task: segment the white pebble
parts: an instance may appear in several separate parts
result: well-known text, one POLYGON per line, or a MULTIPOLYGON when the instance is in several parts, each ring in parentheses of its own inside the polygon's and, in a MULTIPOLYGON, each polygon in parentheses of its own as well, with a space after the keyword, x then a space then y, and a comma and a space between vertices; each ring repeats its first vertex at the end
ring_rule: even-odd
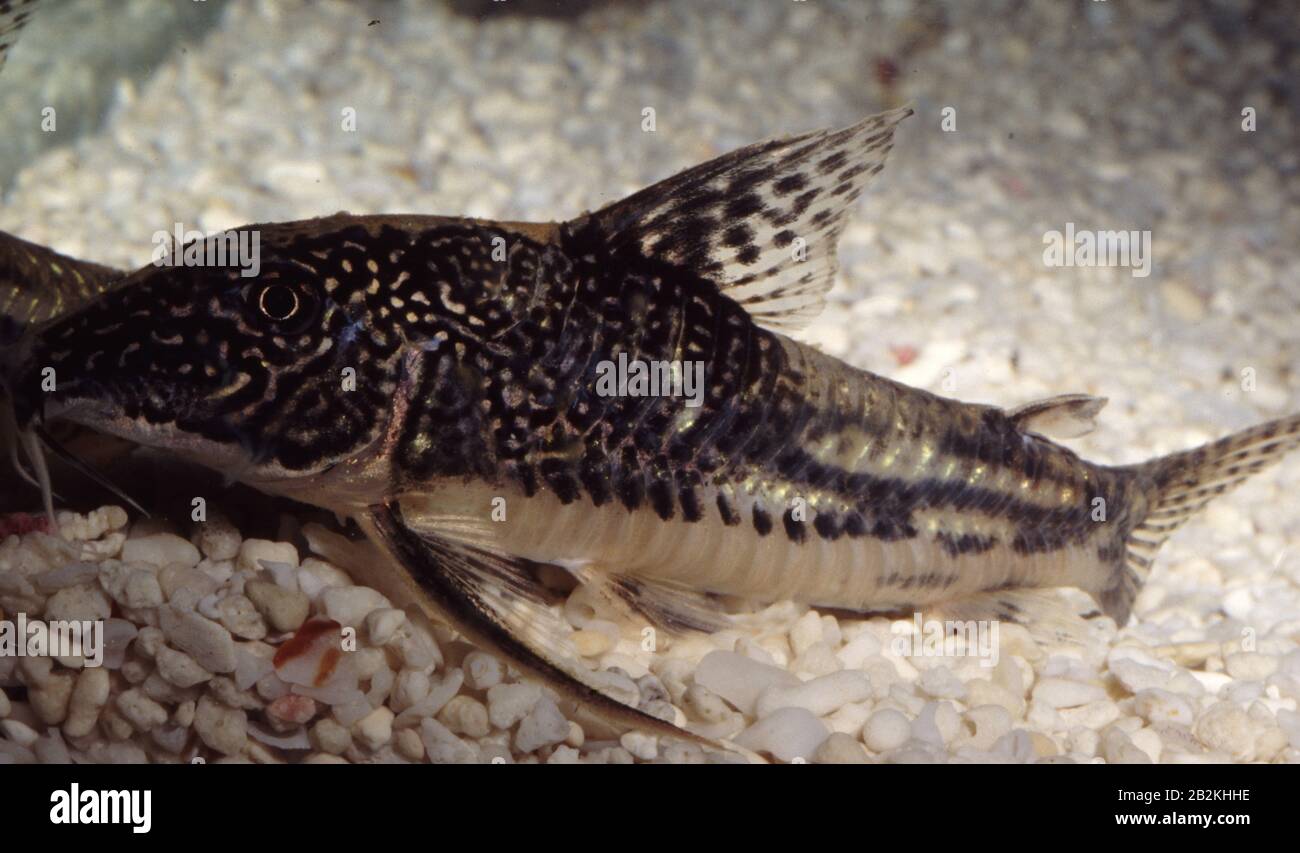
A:
POLYGON ((101 589, 87 585, 78 585, 56 591, 46 602, 44 617, 47 621, 99 621, 108 619, 111 614, 112 606, 108 598, 101 589))
POLYGON ((658 739, 651 735, 636 731, 632 731, 623 734, 619 739, 620 745, 635 757, 647 761, 651 761, 658 757, 659 751, 658 739))
POLYGON ((212 674, 199 665, 190 655, 164 646, 158 649, 155 658, 158 674, 169 683, 181 688, 187 688, 211 680, 212 674))
POLYGON ((302 561, 297 574, 299 589, 311 599, 314 603, 324 591, 329 588, 350 586, 352 582, 346 572, 329 563, 314 557, 310 557, 302 561))
POLYGON ((912 729, 910 721, 900 711, 887 707, 873 713, 866 723, 863 730, 863 739, 868 748, 879 754, 899 748, 910 739, 912 729))
POLYGON ((1067 728, 1081 727, 1098 730, 1119 718, 1121 714, 1119 706, 1109 699, 1102 699, 1076 707, 1059 709, 1059 716, 1067 728))
POLYGON ((349 729, 341 725, 336 721, 328 717, 324 717, 312 726, 309 737, 316 748, 331 754, 339 755, 346 751, 352 743, 352 737, 349 729))
POLYGON ((395 714, 390 709, 382 705, 360 719, 353 727, 352 732, 355 738, 371 750, 376 750, 388 743, 392 738, 392 726, 395 714))
POLYGON ((870 631, 864 630, 835 652, 836 656, 846 669, 860 669, 869 661, 879 656, 882 646, 880 639, 870 631))
POLYGON ((406 615, 402 610, 394 608, 379 608, 368 613, 365 619, 367 635, 372 645, 379 646, 387 645, 397 631, 406 621, 406 615))
POLYGON ((746 714, 753 714, 760 694, 770 687, 795 687, 801 683, 798 677, 784 669, 762 663, 732 652, 715 651, 708 654, 701 660, 694 677, 695 682, 707 688, 746 714))
POLYGON ((1152 724, 1170 723, 1189 727, 1194 722, 1194 710, 1191 704, 1183 697, 1169 691, 1157 688, 1152 688, 1138 692, 1133 701, 1133 710, 1138 716, 1152 724))
POLYGON ((422 761, 425 755, 425 748, 418 731, 414 728, 406 728, 396 732, 394 736, 394 745, 397 753, 408 760, 414 762, 422 761))
POLYGON ((794 624, 789 633, 791 646, 796 656, 802 655, 815 644, 823 641, 823 627, 820 615, 816 610, 809 610, 794 624))
POLYGON ((299 566, 299 557, 296 547, 290 543, 272 541, 260 539, 246 539, 240 544, 235 561, 236 570, 249 572, 255 575, 261 573, 264 569, 262 561, 287 564, 294 567, 299 566))
POLYGON ((801 708, 784 708, 775 712, 746 729, 734 738, 735 744, 756 752, 767 753, 779 760, 789 762, 800 760, 804 762, 811 762, 818 748, 830 733, 825 724, 808 710, 801 708))
POLYGON ((817 749, 812 761, 817 764, 865 764, 870 763, 870 759, 862 745, 851 736, 840 732, 833 732, 817 749))
POLYGON ((683 698, 683 704, 692 717, 708 723, 717 723, 729 718, 734 713, 723 700, 709 689, 698 684, 693 684, 687 688, 683 698))
POLYGON ((347 627, 360 627, 368 614, 377 609, 391 607, 390 602, 378 592, 370 588, 353 586, 351 587, 334 587, 325 590, 321 595, 325 613, 329 618, 347 627))
POLYGON ((227 519, 214 517, 198 525, 193 537, 194 543, 206 558, 215 562, 233 560, 238 553, 241 541, 241 534, 227 519))
POLYGON ((845 705, 864 701, 872 696, 871 682, 866 674, 860 671, 846 670, 822 676, 795 686, 773 685, 764 690, 757 700, 755 716, 761 720, 781 708, 803 708, 820 717, 827 716, 845 705))
POLYGON ((1040 679, 1033 689, 1033 699, 1051 708, 1065 708, 1074 707, 1107 698, 1105 691, 1100 685, 1080 682, 1062 678, 1046 677, 1040 679))
POLYGON ((459 695, 452 698, 439 712, 438 719, 452 731, 457 734, 473 738, 482 738, 491 731, 488 712, 484 705, 472 697, 464 695, 459 695))
POLYGON ((81 737, 90 733, 98 721, 100 713, 108 701, 111 683, 108 671, 101 668, 86 668, 78 675, 70 698, 68 712, 63 728, 65 733, 71 737, 81 737))
POLYGON ((167 721, 168 713, 165 708, 144 694, 141 690, 133 688, 118 695, 115 703, 117 708, 128 721, 140 732, 147 732, 167 721))
POLYGON ((1205 746, 1228 754, 1238 761, 1251 761, 1255 756, 1256 728, 1249 716, 1242 710, 1226 702, 1220 702, 1204 712, 1196 721, 1192 732, 1205 746))
POLYGON ((565 740, 569 732, 569 723, 549 697, 542 696, 520 722, 515 735, 515 746, 520 752, 529 753, 545 746, 559 743, 565 740))
POLYGON ((71 562, 60 567, 40 572, 32 577, 33 584, 38 591, 48 594, 65 588, 88 583, 95 580, 100 575, 100 567, 94 563, 82 562, 71 562))
POLYGON ((1168 661, 1155 657, 1143 649, 1135 646, 1119 646, 1110 650, 1107 656, 1107 667, 1112 675, 1123 685, 1128 692, 1135 694, 1144 689, 1167 687, 1174 668, 1168 661))
POLYGON ((159 607, 160 626, 167 639, 177 647, 191 655, 202 668, 213 673, 233 672, 237 663, 233 639, 228 631, 220 625, 193 612, 179 610, 170 606, 159 607))
POLYGON ((265 621, 250 599, 244 595, 229 595, 216 602, 216 615, 220 622, 230 633, 243 639, 259 640, 267 635, 267 627, 265 621))
POLYGON ((268 624, 278 633, 287 633, 297 630, 305 621, 309 613, 310 603, 307 597, 297 589, 287 589, 277 584, 251 579, 245 586, 245 594, 268 624))
POLYGON ((35 730, 26 724, 16 719, 7 718, 0 721, 0 731, 8 738, 21 746, 29 748, 38 740, 39 736, 35 730))
POLYGON ((486 690, 497 685, 501 682, 504 670, 500 660, 493 655, 482 651, 476 650, 466 655, 462 667, 465 673, 467 684, 474 690, 486 690))
POLYGON ((1163 743, 1159 734, 1151 728, 1144 728, 1130 734, 1130 739, 1133 745, 1144 753, 1154 763, 1158 763, 1163 751, 1163 743))
POLYGON ((420 670, 402 669, 395 678, 390 703, 396 712, 402 712, 424 699, 428 695, 430 687, 429 675, 420 670))
POLYGON ((493 726, 499 729, 508 729, 527 715, 541 698, 541 689, 532 683, 499 684, 489 689, 487 696, 490 720, 493 726))
POLYGON ((475 761, 476 755, 475 750, 432 717, 421 720, 421 737, 426 749, 430 762, 436 764, 467 764, 475 761))
POLYGON ((231 708, 206 694, 200 698, 195 712, 194 727, 202 740, 209 748, 228 756, 240 754, 247 741, 247 719, 244 711, 231 708))
POLYGON ((935 666, 921 672, 918 682, 919 689, 933 698, 963 700, 967 694, 967 686, 945 666, 935 666))
POLYGON ((155 533, 150 535, 129 539, 124 543, 120 558, 124 562, 141 562, 160 568, 172 564, 181 564, 186 567, 191 568, 198 565, 201 556, 199 550, 191 543, 177 535, 169 533, 155 533))
POLYGON ((162 591, 156 573, 146 570, 134 570, 127 576, 124 593, 124 602, 127 607, 137 609, 157 607, 163 603, 162 591))
POLYGON ((28 694, 29 705, 40 720, 48 726, 59 726, 66 717, 74 683, 73 676, 64 672, 51 674, 41 685, 29 689, 28 694))
POLYGON ((1146 752, 1136 746, 1125 732, 1115 726, 1110 726, 1101 734, 1101 754, 1109 764, 1146 764, 1151 763, 1151 758, 1146 752))
POLYGON ((1233 678, 1244 681, 1262 681, 1278 669, 1278 660, 1275 656, 1249 652, 1239 652, 1227 656, 1224 661, 1226 671, 1233 678))
POLYGON ((968 709, 964 716, 968 724, 973 730, 963 743, 981 751, 989 751, 999 738, 1011 731, 1013 719, 1010 713, 1000 705, 989 704, 968 709))

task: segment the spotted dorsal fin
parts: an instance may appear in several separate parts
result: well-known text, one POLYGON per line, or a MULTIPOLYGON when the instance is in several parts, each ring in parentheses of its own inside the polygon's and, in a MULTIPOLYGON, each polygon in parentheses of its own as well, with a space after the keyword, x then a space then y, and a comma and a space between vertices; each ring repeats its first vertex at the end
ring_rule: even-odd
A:
POLYGON ((882 169, 898 123, 913 112, 906 108, 875 115, 842 130, 826 129, 750 145, 678 174, 595 212, 592 217, 610 251, 636 253, 682 266, 711 281, 766 327, 787 331, 798 328, 820 312, 837 270, 837 242, 851 211, 869 180, 882 169))
POLYGON ((1050 438, 1065 439, 1080 437, 1092 431, 1096 425, 1095 418, 1107 402, 1107 398, 1090 396, 1085 394, 1066 394, 1032 402, 1009 410, 1007 414, 1021 432, 1033 432, 1050 438))

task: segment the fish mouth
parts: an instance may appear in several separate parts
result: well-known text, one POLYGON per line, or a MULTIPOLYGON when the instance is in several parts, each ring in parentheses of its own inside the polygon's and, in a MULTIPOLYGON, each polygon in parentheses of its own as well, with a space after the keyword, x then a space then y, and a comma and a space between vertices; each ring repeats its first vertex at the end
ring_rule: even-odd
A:
POLYGON ((96 424, 110 415, 108 408, 104 403, 87 398, 65 399, 52 399, 48 396, 44 397, 38 402, 33 402, 18 394, 12 400, 12 415, 17 429, 21 432, 45 432, 50 423, 66 420, 94 428, 96 424))
POLYGON ((179 427, 175 421, 155 424, 138 417, 128 417, 106 399, 79 397, 48 400, 24 412, 19 436, 30 435, 28 456, 42 443, 54 455, 144 513, 149 514, 121 490, 61 446, 49 433, 47 424, 65 420, 146 447, 156 449, 220 474, 228 482, 240 482, 260 491, 344 513, 379 500, 391 482, 390 444, 395 431, 392 426, 342 460, 332 460, 316 469, 296 470, 259 458, 255 447, 236 440, 218 440, 179 427))
MULTIPOLYGON (((20 401, 10 400, 0 417, 0 429, 15 473, 41 492, 43 507, 52 529, 58 530, 54 511, 54 496, 46 453, 54 455, 71 468, 102 487, 129 506, 148 518, 149 513, 126 492, 84 460, 65 448, 47 429, 48 405, 20 407, 20 401)), ((55 402, 56 417, 65 416, 72 406, 55 402)))

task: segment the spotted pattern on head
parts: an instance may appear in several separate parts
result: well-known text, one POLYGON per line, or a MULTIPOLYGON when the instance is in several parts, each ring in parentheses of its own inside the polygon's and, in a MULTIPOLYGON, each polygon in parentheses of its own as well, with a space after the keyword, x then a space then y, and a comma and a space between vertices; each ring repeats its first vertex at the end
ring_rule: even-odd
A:
POLYGON ((355 224, 324 230, 288 224, 261 227, 261 274, 248 279, 236 268, 149 267, 138 271, 96 303, 44 331, 30 360, 36 365, 56 368, 58 391, 42 396, 35 373, 25 382, 25 404, 30 412, 44 401, 94 399, 148 425, 167 425, 208 439, 242 445, 254 463, 274 463, 290 471, 318 470, 370 445, 381 435, 402 375, 404 348, 433 348, 453 334, 480 341, 512 321, 464 297, 459 283, 472 277, 483 291, 505 292, 507 278, 531 279, 527 262, 517 259, 506 276, 483 261, 481 249, 502 233, 498 229, 450 227, 413 230, 355 224))

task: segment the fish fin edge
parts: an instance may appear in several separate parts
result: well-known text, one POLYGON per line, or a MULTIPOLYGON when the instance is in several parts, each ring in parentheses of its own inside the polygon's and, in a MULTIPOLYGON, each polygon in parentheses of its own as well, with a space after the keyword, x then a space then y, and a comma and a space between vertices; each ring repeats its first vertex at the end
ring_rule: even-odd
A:
POLYGON ((1039 645, 1068 645, 1087 646, 1095 642, 1095 619, 1102 614, 1086 592, 1065 588, 1013 588, 977 593, 933 606, 926 617, 944 621, 979 622, 1005 622, 1022 626, 1039 645))
POLYGON ((558 691, 572 717, 578 719, 586 731, 617 736, 620 731, 636 730, 694 743, 717 751, 734 754, 745 751, 725 741, 714 740, 637 709, 607 694, 563 643, 567 627, 542 601, 542 593, 532 588, 514 557, 463 545, 407 527, 394 507, 382 505, 371 507, 362 526, 367 535, 417 583, 437 615, 472 642, 496 652, 558 691))
POLYGON ((868 182, 883 169, 898 123, 914 113, 906 107, 870 116, 844 129, 823 129, 748 145, 679 173, 568 224, 575 231, 592 224, 604 251, 657 258, 692 271, 715 284, 723 294, 740 304, 758 324, 783 333, 799 329, 821 312, 838 269, 837 245, 847 219, 868 182))
POLYGON ((1108 398, 1077 393, 1060 395, 1035 401, 1007 410, 1007 416, 1021 432, 1032 432, 1052 439, 1070 439, 1087 435, 1096 428, 1096 418, 1108 402, 1108 398))
POLYGON ((733 619, 721 609, 723 605, 713 595, 685 588, 667 581, 634 575, 607 573, 589 564, 571 564, 563 567, 577 580, 590 588, 605 601, 632 617, 640 616, 656 628, 678 635, 690 633, 713 633, 734 627, 733 619))
POLYGON ((1137 520, 1124 537, 1110 582, 1097 596, 1105 612, 1122 625, 1128 622, 1136 596, 1147 579, 1156 555, 1168 538, 1216 497, 1235 489, 1253 475, 1281 461, 1284 456, 1300 447, 1300 412, 1243 430, 1197 448, 1175 453, 1121 469, 1138 477, 1147 493, 1145 509, 1137 514, 1137 520))

